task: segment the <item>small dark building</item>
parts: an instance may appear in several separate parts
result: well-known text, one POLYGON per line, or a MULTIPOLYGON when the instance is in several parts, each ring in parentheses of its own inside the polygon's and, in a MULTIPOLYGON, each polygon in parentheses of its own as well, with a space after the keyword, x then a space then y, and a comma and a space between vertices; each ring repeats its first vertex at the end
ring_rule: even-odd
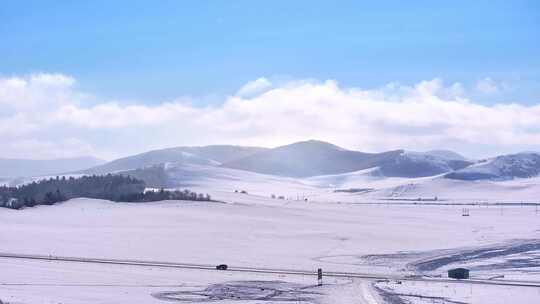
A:
POLYGON ((452 269, 448 270, 448 276, 449 278, 460 279, 468 279, 469 277, 469 270, 464 268, 454 268, 456 269, 452 269))

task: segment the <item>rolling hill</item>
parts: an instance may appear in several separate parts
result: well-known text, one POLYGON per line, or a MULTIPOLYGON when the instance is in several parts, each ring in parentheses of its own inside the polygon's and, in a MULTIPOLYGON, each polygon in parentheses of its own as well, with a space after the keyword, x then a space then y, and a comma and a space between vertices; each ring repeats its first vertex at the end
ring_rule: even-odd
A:
POLYGON ((121 158, 82 172, 88 174, 101 174, 119 172, 144 168, 159 165, 172 164, 176 166, 185 165, 217 166, 263 174, 290 177, 306 177, 339 174, 373 168, 372 174, 389 177, 420 177, 437 175, 465 168, 473 163, 455 152, 440 150, 425 152, 406 152, 402 150, 396 150, 379 153, 367 153, 345 149, 329 143, 314 140, 295 143, 271 149, 266 148, 219 145, 198 147, 178 147, 151 151, 132 156, 121 158))
POLYGON ((448 174, 444 177, 451 179, 466 180, 507 180, 517 178, 526 178, 535 177, 540 174, 540 154, 536 153, 520 153, 516 154, 504 155, 481 161, 476 164, 448 174))
POLYGON ((300 142, 268 150, 234 161, 222 164, 226 167, 266 174, 293 177, 306 177, 338 174, 378 167, 370 173, 388 177, 423 177, 441 174, 464 168, 472 164, 462 156, 454 152, 441 150, 425 152, 406 152, 402 150, 397 150, 380 153, 366 153, 348 150, 325 142, 311 140, 311 141, 300 142))
POLYGON ((437 175, 461 169, 473 164, 473 162, 468 161, 459 155, 453 152, 449 153, 431 152, 426 152, 422 153, 418 152, 405 152, 380 164, 379 171, 383 176, 392 177, 423 177, 437 175))
POLYGON ((156 150, 122 158, 94 167, 83 172, 87 174, 101 174, 131 170, 169 163, 192 165, 205 165, 216 166, 224 162, 232 161, 238 158, 245 157, 264 150, 264 148, 252 147, 231 146, 227 145, 213 145, 201 147, 179 147, 156 150))
POLYGON ((293 177, 306 177, 319 175, 336 174, 356 171, 373 167, 390 160, 400 155, 403 151, 399 150, 380 153, 366 153, 348 150, 342 148, 326 142, 311 140, 279 147, 261 152, 239 159, 221 164, 225 167, 266 174, 293 177))

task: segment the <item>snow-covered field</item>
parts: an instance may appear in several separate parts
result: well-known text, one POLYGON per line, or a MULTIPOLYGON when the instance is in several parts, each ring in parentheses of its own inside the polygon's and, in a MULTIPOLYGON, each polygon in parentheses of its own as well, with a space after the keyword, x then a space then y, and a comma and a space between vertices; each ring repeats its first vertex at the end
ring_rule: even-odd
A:
POLYGON ((16 261, 0 259, 1 274, 0 297, 4 303, 139 303, 162 303, 173 302, 190 303, 199 302, 240 303, 362 303, 362 295, 357 292, 364 282, 347 279, 329 279, 325 281, 326 286, 317 287, 315 278, 311 276, 297 276, 239 273, 218 271, 182 270, 111 265, 65 264, 54 262, 16 261))
POLYGON ((318 176, 306 178, 296 178, 282 177, 226 168, 208 166, 188 165, 183 165, 169 168, 168 173, 175 185, 181 188, 187 188, 201 192, 230 192, 244 190, 250 193, 266 197, 274 195, 292 199, 305 198, 312 201, 327 202, 384 203, 390 202, 397 203, 401 202, 410 203, 411 201, 447 204, 503 204, 540 203, 540 177, 524 178, 496 181, 487 180, 469 181, 449 179, 442 176, 434 176, 418 178, 404 178, 379 176, 371 174, 376 168, 341 174, 318 176), (432 200, 437 197, 437 201, 432 200))
MULTIPOLYGON (((434 276, 444 275, 447 268, 465 265, 471 267, 473 279, 501 275, 522 280, 538 280, 538 241, 540 237, 540 212, 533 206, 469 206, 470 217, 462 217, 462 207, 449 205, 371 205, 315 201, 278 200, 263 196, 223 191, 212 191, 213 197, 225 203, 185 202, 171 201, 151 203, 115 203, 97 200, 77 199, 53 206, 41 206, 20 210, 0 209, 0 241, 3 252, 100 258, 133 259, 190 263, 289 269, 339 271, 385 274, 418 274, 434 276), (466 260, 458 258, 460 253, 471 257, 466 260), (507 252, 501 255, 485 254, 486 252, 507 252), (500 248, 522 248, 505 251, 500 248)), ((251 292, 254 284, 263 284, 262 288, 301 289, 290 293, 297 296, 305 291, 310 295, 303 303, 385 303, 376 290, 364 281, 340 279, 321 289, 304 286, 314 284, 314 278, 290 275, 250 274, 212 271, 178 270, 107 265, 85 265, 73 263, 0 259, 3 268, 0 274, 0 300, 18 303, 145 303, 163 301, 151 294, 170 291, 177 293, 192 287, 210 292, 237 288, 240 280, 240 299, 251 292), (268 281, 285 281, 276 287, 267 287, 268 281)), ((540 295, 530 287, 526 293, 517 288, 498 288, 494 294, 485 292, 485 297, 464 303, 495 303, 489 300, 498 292, 516 293, 533 303, 540 300, 540 295)), ((453 292, 461 295, 463 287, 455 287, 453 292)), ((483 290, 481 285, 475 285, 474 290, 483 290)), ((247 300, 241 303, 265 303, 247 300)), ((417 288, 415 292, 423 293, 425 289, 417 288)), ((276 298, 269 303, 281 303, 276 298)))
POLYGON ((443 283, 423 282, 403 281, 398 284, 395 282, 381 282, 375 284, 376 289, 380 291, 384 300, 388 303, 401 303, 420 304, 443 303, 479 303, 494 304, 523 303, 523 304, 536 303, 540 300, 540 288, 505 286, 497 286, 466 284, 455 284, 443 283))

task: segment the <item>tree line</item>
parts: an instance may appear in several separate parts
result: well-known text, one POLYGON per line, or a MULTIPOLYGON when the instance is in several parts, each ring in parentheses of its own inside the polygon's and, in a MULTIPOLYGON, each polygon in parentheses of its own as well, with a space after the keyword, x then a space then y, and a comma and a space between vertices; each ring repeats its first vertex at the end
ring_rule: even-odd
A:
POLYGON ((83 176, 79 178, 70 177, 66 178, 65 176, 41 180, 15 187, 10 187, 4 186, 0 187, 0 207, 5 207, 17 209, 39 205, 50 205, 78 197, 110 200, 120 202, 147 202, 165 200, 187 200, 210 201, 211 197, 207 194, 200 194, 186 190, 183 191, 177 190, 172 191, 161 189, 157 191, 145 191, 146 187, 145 182, 130 176, 108 174, 102 175, 83 176))

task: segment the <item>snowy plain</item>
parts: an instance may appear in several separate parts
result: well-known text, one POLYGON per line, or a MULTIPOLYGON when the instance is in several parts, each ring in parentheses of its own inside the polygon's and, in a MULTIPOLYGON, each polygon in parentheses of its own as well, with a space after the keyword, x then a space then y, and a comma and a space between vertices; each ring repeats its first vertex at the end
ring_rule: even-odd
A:
MULTIPOLYGON (((368 273, 443 276, 446 265, 424 272, 415 267, 416 262, 491 246, 503 246, 511 242, 533 242, 540 239, 540 213, 532 206, 470 206, 470 217, 462 217, 462 206, 446 205, 401 205, 344 203, 270 199, 264 196, 214 190, 213 197, 223 202, 206 203, 202 202, 170 201, 150 203, 116 203, 98 200, 76 199, 53 206, 40 206, 23 210, 0 209, 2 252, 98 258, 111 258, 210 264, 286 269, 317 270, 368 273)), ((208 287, 216 283, 260 281, 270 282, 275 280, 308 285, 315 283, 315 278, 289 275, 251 275, 210 271, 147 269, 125 266, 91 266, 62 263, 0 259, 3 265, 0 280, 0 300, 16 303, 116 303, 120 302, 143 303, 162 301, 151 295, 157 292, 182 290, 174 286, 119 287, 93 286, 70 286, 74 284, 159 285, 191 284, 208 287), (58 286, 24 285, 37 283, 58 282, 58 286)), ((322 288, 323 293, 301 303, 386 303, 376 288, 361 280, 340 280, 322 288)), ((501 274, 520 279, 537 278, 538 268, 532 266, 523 271, 516 267, 473 271, 472 276, 480 278, 501 274)), ((530 303, 540 300, 540 295, 533 291, 521 292, 519 288, 500 288, 497 292, 520 295, 530 303)), ((464 303, 489 303, 494 294, 488 293, 483 297, 464 303)), ((516 254, 521 260, 526 256, 536 257, 534 249, 516 254)), ((449 266, 464 266, 467 261, 457 261, 449 266)), ((475 290, 483 288, 475 285, 475 290)))

